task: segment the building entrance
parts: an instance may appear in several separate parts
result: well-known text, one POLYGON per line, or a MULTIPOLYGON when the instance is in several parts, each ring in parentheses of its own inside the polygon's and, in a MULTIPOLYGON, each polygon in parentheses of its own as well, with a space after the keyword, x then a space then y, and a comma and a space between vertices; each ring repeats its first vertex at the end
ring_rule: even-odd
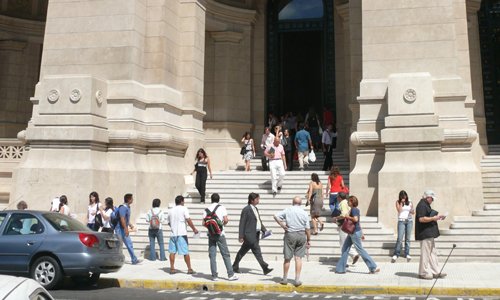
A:
POLYGON ((334 45, 333 16, 333 1, 319 0, 272 0, 268 2, 267 39, 267 76, 266 105, 267 113, 282 115, 289 111, 304 115, 313 107, 319 113, 323 106, 328 106, 335 111, 334 45))
POLYGON ((483 84, 486 125, 488 144, 500 144, 500 55, 500 0, 483 0, 478 15, 480 30, 481 58, 482 60, 483 84))

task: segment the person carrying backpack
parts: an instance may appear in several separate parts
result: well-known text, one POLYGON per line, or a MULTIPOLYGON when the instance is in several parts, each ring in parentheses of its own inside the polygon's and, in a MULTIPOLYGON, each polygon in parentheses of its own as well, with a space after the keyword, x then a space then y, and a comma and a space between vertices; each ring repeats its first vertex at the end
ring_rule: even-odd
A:
POLYGON ((162 224, 165 219, 164 212, 160 208, 161 200, 157 198, 152 201, 152 209, 148 212, 146 216, 146 220, 149 224, 148 234, 149 238, 150 246, 150 254, 149 258, 152 262, 156 260, 155 239, 157 239, 159 245, 160 257, 160 261, 165 261, 166 259, 164 247, 164 240, 163 235, 162 224))
POLYGON ((208 240, 210 264, 211 272, 213 281, 217 281, 218 277, 216 260, 217 252, 217 246, 223 258, 223 259, 228 275, 228 280, 232 281, 240 279, 234 274, 231 262, 230 254, 225 237, 225 233, 223 228, 228 222, 227 209, 219 203, 220 199, 219 194, 215 193, 211 195, 211 200, 212 204, 207 208, 205 210, 203 216, 203 226, 207 227, 208 231, 208 240))

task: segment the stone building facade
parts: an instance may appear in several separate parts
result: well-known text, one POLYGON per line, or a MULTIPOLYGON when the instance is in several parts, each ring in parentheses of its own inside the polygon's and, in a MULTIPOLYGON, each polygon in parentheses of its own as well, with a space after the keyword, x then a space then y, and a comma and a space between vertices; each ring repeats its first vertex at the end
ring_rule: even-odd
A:
MULTIPOLYGON (((0 182, 0 193, 4 202, 14 203, 26 199, 32 208, 45 209, 53 195, 67 194, 75 209, 83 210, 87 202, 86 196, 92 190, 119 198, 128 191, 136 195, 139 211, 146 208, 153 197, 167 199, 184 191, 184 175, 191 171, 196 150, 205 146, 216 170, 234 169, 241 162, 239 141, 244 131, 251 131, 258 141, 269 111, 286 103, 287 99, 272 100, 273 91, 273 53, 286 53, 293 50, 281 47, 281 52, 272 52, 273 35, 272 24, 290 29, 272 17, 294 0, 28 0, 22 1, 0 0, 0 131, 4 147, 20 151, 18 139, 25 145, 22 159, 13 154, 0 164, 5 175, 0 182)), ((448 210, 452 215, 467 215, 482 204, 480 161, 493 141, 495 115, 488 120, 487 113, 494 99, 485 105, 486 88, 483 81, 485 67, 500 68, 497 63, 484 60, 484 51, 497 49, 500 37, 492 35, 488 46, 480 37, 481 31, 497 25, 480 25, 478 10, 493 20, 500 10, 498 0, 324 0, 321 20, 306 20, 306 26, 320 26, 322 80, 327 87, 316 105, 334 105, 338 135, 338 150, 350 159, 350 184, 352 193, 358 195, 363 213, 379 216, 383 224, 394 225, 393 200, 402 188, 416 199, 426 188, 433 188, 444 201, 436 203, 438 209, 448 210)))

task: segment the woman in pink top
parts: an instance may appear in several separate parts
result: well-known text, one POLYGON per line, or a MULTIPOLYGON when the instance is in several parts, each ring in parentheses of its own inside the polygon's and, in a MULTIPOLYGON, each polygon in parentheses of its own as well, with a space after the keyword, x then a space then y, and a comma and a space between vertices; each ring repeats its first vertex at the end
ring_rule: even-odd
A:
POLYGON ((337 197, 338 193, 345 190, 345 186, 344 183, 343 178, 340 174, 339 168, 335 165, 331 170, 328 178, 328 182, 326 190, 326 193, 329 194, 329 204, 332 215, 335 217, 334 213, 340 212, 338 205, 337 197))

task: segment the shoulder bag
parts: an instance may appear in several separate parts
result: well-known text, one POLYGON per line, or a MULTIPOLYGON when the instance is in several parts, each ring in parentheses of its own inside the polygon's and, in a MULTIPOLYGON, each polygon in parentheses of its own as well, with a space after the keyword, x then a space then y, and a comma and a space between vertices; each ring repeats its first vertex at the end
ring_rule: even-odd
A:
POLYGON ((341 230, 344 232, 348 234, 353 234, 355 230, 355 224, 352 220, 348 218, 344 218, 343 225, 342 223, 341 230))

